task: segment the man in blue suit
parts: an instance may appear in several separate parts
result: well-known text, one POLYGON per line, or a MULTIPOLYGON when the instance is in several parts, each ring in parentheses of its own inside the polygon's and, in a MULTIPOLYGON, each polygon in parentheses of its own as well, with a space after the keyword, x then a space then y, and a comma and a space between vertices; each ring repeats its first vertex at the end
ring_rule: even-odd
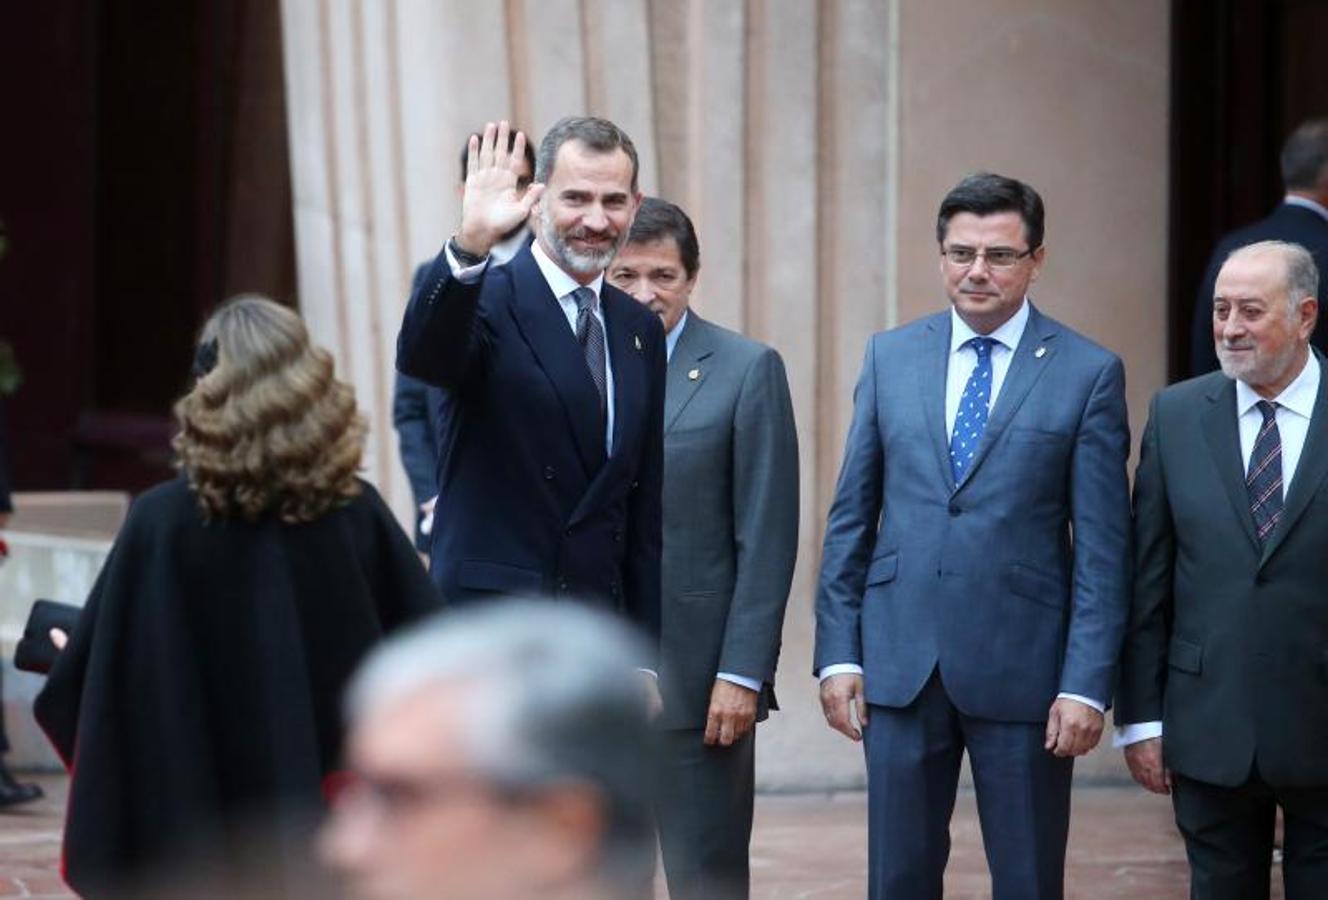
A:
POLYGON ((869 792, 869 882, 871 898, 940 898, 949 847, 949 829, 963 753, 971 762, 985 846, 996 899, 1062 898, 1073 758, 1092 750, 1100 737, 1126 621, 1130 515, 1126 471, 1129 442, 1122 364, 1119 358, 1036 310, 1025 294, 1044 264, 1043 204, 1036 190, 1014 179, 984 173, 966 177, 942 200, 937 225, 942 280, 952 309, 870 338, 854 401, 854 413, 825 537, 817 600, 816 666, 827 724, 854 740, 865 739, 869 792))
POLYGON ((447 602, 460 603, 503 594, 561 594, 620 611, 656 639, 659 633, 662 469, 665 344, 659 318, 603 279, 604 269, 625 240, 639 201, 636 151, 630 139, 613 123, 592 117, 560 120, 546 135, 537 154, 535 181, 522 196, 517 177, 525 136, 510 142, 507 122, 487 125, 482 138, 471 137, 460 227, 430 266, 408 304, 398 342, 397 369, 442 389, 438 508, 444 511, 433 531, 431 573, 447 602), (487 264, 491 248, 534 211, 536 240, 501 267, 487 264))

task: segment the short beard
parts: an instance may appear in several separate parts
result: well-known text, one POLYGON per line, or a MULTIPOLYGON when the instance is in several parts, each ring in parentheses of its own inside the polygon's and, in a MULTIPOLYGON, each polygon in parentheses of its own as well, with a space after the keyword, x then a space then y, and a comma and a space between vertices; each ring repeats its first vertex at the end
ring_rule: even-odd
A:
POLYGON ((1223 374, 1234 380, 1240 380, 1252 386, 1269 384, 1277 381, 1281 374, 1287 370, 1296 356, 1298 348, 1294 342, 1290 343, 1284 351, 1272 357, 1261 356, 1257 346, 1253 348, 1252 357, 1245 366, 1239 365, 1235 359, 1219 340, 1216 344, 1217 357, 1223 374))
POLYGON ((582 253, 572 248, 558 231, 552 220, 549 209, 546 205, 540 214, 540 232, 555 261, 565 270, 583 275, 596 275, 606 270, 624 243, 626 232, 621 232, 612 246, 598 253, 582 253))

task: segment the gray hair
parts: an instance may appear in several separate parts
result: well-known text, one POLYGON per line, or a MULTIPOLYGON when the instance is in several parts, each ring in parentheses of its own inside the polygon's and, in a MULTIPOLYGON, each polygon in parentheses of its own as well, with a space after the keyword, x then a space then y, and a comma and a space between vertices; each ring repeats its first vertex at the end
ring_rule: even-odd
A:
POLYGON ((1300 244, 1276 240, 1266 240, 1241 247, 1228 254, 1227 261, 1239 258, 1274 253, 1282 258, 1284 265, 1284 286, 1288 307, 1288 315, 1295 316, 1301 301, 1307 297, 1317 298, 1319 283, 1319 273, 1311 253, 1300 244))
POLYGON ((570 784, 588 785, 602 797, 607 819, 602 857, 606 875, 625 874, 629 878, 653 864, 649 731, 640 664, 646 657, 644 643, 625 624, 607 614, 575 603, 528 599, 489 602, 442 613, 385 644, 372 654, 350 685, 347 707, 352 718, 435 685, 462 683, 468 687, 469 709, 467 735, 471 763, 480 775, 503 787, 524 788, 570 784))
POLYGON ((634 194, 638 189, 639 161, 635 146, 629 136, 612 121, 596 117, 563 117, 544 136, 537 153, 534 178, 536 182, 547 184, 553 172, 558 152, 563 144, 573 140, 578 141, 594 152, 608 153, 621 148, 630 159, 632 168, 631 189, 634 194))

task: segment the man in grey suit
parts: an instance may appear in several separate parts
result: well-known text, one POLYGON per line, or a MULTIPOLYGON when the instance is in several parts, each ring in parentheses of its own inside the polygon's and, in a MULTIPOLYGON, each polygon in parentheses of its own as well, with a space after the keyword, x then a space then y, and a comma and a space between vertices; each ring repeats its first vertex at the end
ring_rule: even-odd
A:
POLYGON ((1042 200, 1030 186, 997 174, 967 176, 942 201, 937 222, 940 274, 953 309, 870 338, 834 501, 829 513, 818 592, 815 662, 827 724, 855 740, 865 738, 869 793, 869 883, 871 898, 940 898, 949 847, 949 828, 963 753, 970 756, 985 847, 996 900, 1062 897, 1073 759, 1098 743, 1126 621, 1130 513, 1126 472, 1129 441, 1121 360, 1036 310, 1025 294, 1044 264, 1042 200))
POLYGON ((688 305, 699 270, 699 247, 692 222, 677 205, 646 197, 638 211, 625 246, 609 269, 609 281, 658 313, 666 330, 668 361, 665 402, 662 599, 659 829, 666 876, 671 898, 747 897, 749 888, 748 850, 753 815, 754 725, 774 707, 773 683, 785 610, 796 557, 799 507, 797 437, 784 367, 777 351, 701 319, 688 305))
POLYGON ((1176 822, 1187 844, 1194 898, 1268 898, 1276 810, 1284 816, 1283 877, 1288 900, 1328 897, 1328 581, 1328 379, 1310 341, 1318 315, 1318 273, 1309 251, 1296 244, 1268 241, 1239 248, 1228 257, 1214 284, 1212 331, 1222 370, 1163 389, 1152 401, 1135 482, 1135 586, 1131 621, 1124 649, 1116 719, 1130 772, 1149 791, 1172 794, 1176 822))

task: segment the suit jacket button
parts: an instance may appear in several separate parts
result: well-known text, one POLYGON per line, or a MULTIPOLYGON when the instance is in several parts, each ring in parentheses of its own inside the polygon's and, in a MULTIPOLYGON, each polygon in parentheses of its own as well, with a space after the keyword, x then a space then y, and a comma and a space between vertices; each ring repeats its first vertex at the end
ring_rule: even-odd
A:
POLYGON ((567 527, 564 531, 565 536, 571 536, 572 534, 572 529, 571 527, 567 527))
POLYGON ((950 516, 955 517, 961 515, 963 511, 961 507, 955 504, 951 504, 948 509, 950 516))
POLYGON ((617 599, 619 595, 619 588, 617 584, 611 585, 611 596, 613 599, 617 599))
POLYGON ((555 476, 555 469, 551 466, 546 466, 543 471, 543 476, 545 480, 553 480, 555 476))
POLYGON ((564 592, 568 590, 568 581, 564 578, 560 578, 558 582, 558 590, 564 592))

